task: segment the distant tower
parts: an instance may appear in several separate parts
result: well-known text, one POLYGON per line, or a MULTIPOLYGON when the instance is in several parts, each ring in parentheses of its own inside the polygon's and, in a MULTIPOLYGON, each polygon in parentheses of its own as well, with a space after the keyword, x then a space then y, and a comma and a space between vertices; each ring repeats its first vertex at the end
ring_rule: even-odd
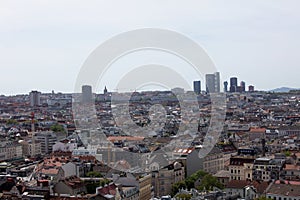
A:
POLYGON ((108 91, 105 85, 104 92, 102 93, 107 94, 108 92, 108 91))
POLYGON ((40 98, 41 92, 36 91, 32 91, 29 93, 30 101, 30 106, 34 107, 35 106, 40 106, 41 104, 40 98))
POLYGON ((219 93, 220 91, 220 73, 218 72, 216 72, 214 73, 215 77, 215 92, 219 93))
POLYGON ((201 92, 201 81, 194 81, 193 84, 193 89, 195 94, 199 95, 201 92))
POLYGON ((245 92, 246 88, 246 83, 243 81, 240 82, 241 92, 245 92))
POLYGON ((228 91, 228 82, 226 80, 224 83, 224 92, 227 93, 228 91))
POLYGON ((91 103, 92 101, 92 87, 88 85, 83 85, 82 88, 82 102, 85 103, 91 103))
POLYGON ((215 75, 213 74, 206 74, 206 89, 207 93, 214 93, 215 91, 215 75))
POLYGON ((237 90, 237 85, 238 87, 237 83, 238 81, 236 77, 231 77, 230 80, 230 92, 236 92, 237 90))
POLYGON ((248 90, 250 92, 254 92, 254 86, 253 85, 249 85, 248 90))
POLYGON ((220 73, 218 72, 213 73, 215 74, 206 74, 206 91, 209 93, 219 93, 220 91, 220 73))

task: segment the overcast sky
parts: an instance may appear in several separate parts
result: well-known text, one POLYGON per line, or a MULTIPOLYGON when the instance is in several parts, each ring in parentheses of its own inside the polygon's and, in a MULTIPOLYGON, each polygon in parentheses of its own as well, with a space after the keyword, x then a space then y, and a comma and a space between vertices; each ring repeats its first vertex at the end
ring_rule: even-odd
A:
MULTIPOLYGON (((125 0, 116 1, 110 0, 102 1, 48 0, 50 1, 35 0, 18 1, 12 0, 1 0, 0 5, 0 94, 8 94, 27 93, 34 89, 44 92, 48 92, 52 90, 63 92, 73 92, 75 80, 84 61, 95 48, 111 37, 122 32, 145 27, 162 28, 177 31, 191 38, 201 45, 212 59, 221 73, 222 81, 227 80, 232 76, 236 76, 247 83, 255 85, 257 89, 271 89, 283 86, 299 88, 300 38, 300 2, 283 0, 279 1, 270 0, 226 1, 198 1, 155 0, 147 1, 139 0, 135 1, 125 0)), ((113 87, 113 83, 104 83, 109 87, 113 87)))

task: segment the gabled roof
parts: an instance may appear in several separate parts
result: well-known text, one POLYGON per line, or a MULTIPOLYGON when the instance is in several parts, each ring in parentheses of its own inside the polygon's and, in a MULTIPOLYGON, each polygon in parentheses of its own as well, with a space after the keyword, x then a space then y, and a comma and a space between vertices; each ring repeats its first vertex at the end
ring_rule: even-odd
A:
POLYGON ((275 183, 271 185, 267 192, 267 194, 273 194, 285 196, 294 197, 299 197, 300 195, 300 185, 285 184, 279 183, 275 183))
POLYGON ((253 186, 256 190, 258 194, 263 194, 266 190, 269 185, 268 182, 249 181, 243 180, 233 180, 229 181, 226 187, 227 188, 243 189, 244 187, 249 186, 253 186))

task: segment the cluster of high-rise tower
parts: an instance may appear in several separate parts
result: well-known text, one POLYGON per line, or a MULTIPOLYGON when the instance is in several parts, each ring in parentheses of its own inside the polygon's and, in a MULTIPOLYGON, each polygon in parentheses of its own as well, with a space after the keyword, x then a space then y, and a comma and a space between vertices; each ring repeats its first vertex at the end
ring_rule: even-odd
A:
MULTIPOLYGON (((212 74, 206 74, 205 76, 206 88, 206 92, 209 93, 217 93, 221 92, 220 83, 220 73, 218 72, 216 72, 212 74)), ((224 92, 238 92, 243 93, 241 92, 246 92, 246 83, 243 81, 242 80, 238 86, 238 78, 236 77, 231 77, 230 80, 230 86, 227 81, 224 81, 223 88, 224 88, 224 92)), ((201 92, 201 81, 199 80, 195 81, 193 83, 194 92, 197 94, 200 94, 201 92)), ((254 87, 253 85, 249 85, 248 88, 248 92, 254 92, 254 87)))

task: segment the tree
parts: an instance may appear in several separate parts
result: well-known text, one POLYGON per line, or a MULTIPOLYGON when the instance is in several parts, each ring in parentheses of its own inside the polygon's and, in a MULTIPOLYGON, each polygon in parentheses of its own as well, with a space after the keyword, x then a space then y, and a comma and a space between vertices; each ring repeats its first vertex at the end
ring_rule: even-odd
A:
POLYGON ((56 133, 66 133, 65 129, 64 129, 63 125, 57 124, 55 124, 51 126, 50 129, 51 130, 56 133))
POLYGON ((185 181, 179 181, 181 182, 174 183, 172 186, 172 196, 176 195, 180 189, 183 189, 181 188, 186 189, 187 187, 185 181))
POLYGON ((198 179, 202 179, 204 176, 209 174, 201 170, 200 170, 196 172, 195 173, 188 177, 183 181, 178 182, 173 184, 172 187, 172 196, 176 195, 178 193, 179 189, 183 189, 182 188, 190 190, 190 189, 195 188, 195 183, 198 179))
POLYGON ((111 180, 104 178, 106 179, 100 180, 100 186, 102 186, 103 187, 111 182, 111 180))
POLYGON ((201 170, 200 170, 196 172, 187 178, 185 182, 188 189, 194 188, 196 186, 194 185, 195 183, 198 179, 202 179, 204 176, 208 174, 208 173, 205 172, 201 170))
POLYGON ((288 150, 287 149, 284 153, 286 157, 287 155, 287 157, 291 156, 291 152, 288 150))
POLYGON ((91 171, 87 173, 86 176, 89 177, 96 177, 100 178, 103 177, 101 173, 99 172, 93 171, 91 171))
POLYGON ((213 187, 217 187, 218 188, 223 189, 223 188, 222 184, 218 181, 216 177, 215 177, 210 174, 206 174, 208 175, 205 175, 201 181, 201 182, 197 189, 201 191, 206 190, 213 190, 213 187))
POLYGON ((175 196, 176 199, 185 200, 189 200, 193 197, 192 196, 191 194, 179 194, 175 196))
POLYGON ((14 119, 8 119, 6 122, 7 125, 14 125, 18 124, 18 121, 14 119))

